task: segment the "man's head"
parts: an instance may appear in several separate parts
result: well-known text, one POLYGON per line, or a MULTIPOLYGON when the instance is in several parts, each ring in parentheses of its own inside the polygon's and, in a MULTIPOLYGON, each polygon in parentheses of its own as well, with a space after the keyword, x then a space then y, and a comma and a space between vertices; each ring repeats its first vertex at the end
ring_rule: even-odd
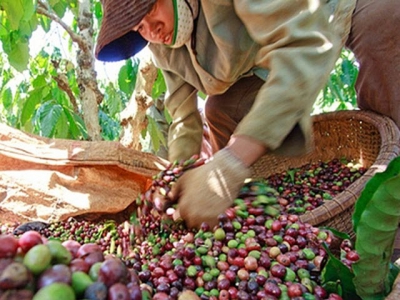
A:
POLYGON ((95 53, 97 59, 104 61, 116 61, 126 59, 134 55, 145 47, 147 42, 160 43, 168 45, 172 42, 174 31, 174 9, 173 0, 102 0, 103 14, 103 19, 100 30, 95 53))
POLYGON ((96 58, 103 61, 116 61, 126 59, 134 55, 146 46, 147 42, 139 33, 132 30, 144 17, 153 7, 157 0, 102 0, 103 14, 103 18, 99 34, 95 51, 96 58))
POLYGON ((97 59, 104 61, 116 61, 126 59, 134 55, 145 47, 148 42, 167 45, 171 47, 180 47, 189 39, 193 29, 193 19, 197 17, 198 9, 198 0, 102 0, 103 12, 103 19, 98 38, 95 54, 97 59))

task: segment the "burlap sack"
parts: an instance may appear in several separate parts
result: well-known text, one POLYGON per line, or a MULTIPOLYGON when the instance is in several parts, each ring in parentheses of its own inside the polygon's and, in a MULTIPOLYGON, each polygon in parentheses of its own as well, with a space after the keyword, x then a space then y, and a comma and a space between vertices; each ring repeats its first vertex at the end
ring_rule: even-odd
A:
POLYGON ((35 221, 52 222, 86 214, 114 214, 122 211, 135 201, 139 194, 147 190, 151 183, 152 177, 165 168, 167 161, 149 153, 145 153, 125 148, 118 142, 101 141, 97 142, 56 139, 49 139, 25 133, 0 123, 0 223, 17 221, 22 222, 35 221))

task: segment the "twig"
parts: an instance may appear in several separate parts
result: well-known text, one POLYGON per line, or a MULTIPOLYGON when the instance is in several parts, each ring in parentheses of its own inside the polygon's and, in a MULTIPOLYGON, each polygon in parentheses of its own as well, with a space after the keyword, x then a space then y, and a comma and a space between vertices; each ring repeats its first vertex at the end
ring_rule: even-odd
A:
POLYGON ((49 18, 59 24, 70 36, 73 42, 77 43, 80 49, 81 48, 83 51, 87 51, 87 46, 83 40, 80 35, 76 34, 66 23, 55 14, 51 12, 51 8, 46 3, 41 0, 37 0, 38 5, 36 9, 37 13, 45 16, 49 18))
POLYGON ((79 113, 79 111, 76 99, 72 91, 66 78, 64 74, 59 74, 56 76, 52 76, 52 77, 57 83, 58 87, 66 93, 67 93, 68 96, 72 105, 73 105, 75 113, 79 113))

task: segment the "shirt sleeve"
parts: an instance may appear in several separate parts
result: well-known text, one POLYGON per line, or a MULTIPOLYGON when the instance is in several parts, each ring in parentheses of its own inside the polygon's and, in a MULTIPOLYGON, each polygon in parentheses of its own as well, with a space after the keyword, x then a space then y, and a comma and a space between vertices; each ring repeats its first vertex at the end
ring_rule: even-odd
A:
POLYGON ((303 0, 291 1, 271 0, 267 1, 253 0, 233 0, 236 12, 243 22, 250 35, 260 46, 255 62, 256 65, 269 70, 269 76, 257 95, 255 102, 250 111, 237 127, 235 134, 249 136, 261 141, 271 150, 288 149, 295 147, 305 148, 310 144, 311 136, 311 119, 310 115, 314 102, 327 80, 342 47, 341 39, 332 29, 330 22, 332 11, 324 1, 313 1, 303 0), (298 137, 290 136, 294 134, 298 137))
POLYGON ((168 140, 168 159, 172 162, 176 160, 186 160, 196 154, 200 154, 203 132, 203 123, 197 105, 197 90, 191 85, 183 81, 183 79, 171 72, 163 70, 163 74, 167 85, 168 94, 166 94, 165 105, 173 120, 169 127, 168 140))

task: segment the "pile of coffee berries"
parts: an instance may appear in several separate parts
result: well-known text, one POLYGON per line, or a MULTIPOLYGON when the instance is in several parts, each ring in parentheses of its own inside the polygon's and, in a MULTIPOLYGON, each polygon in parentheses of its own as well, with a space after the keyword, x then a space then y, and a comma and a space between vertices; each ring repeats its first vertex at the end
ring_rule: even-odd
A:
MULTIPOLYGON (((301 222, 298 215, 320 205, 346 187, 364 172, 363 168, 353 169, 339 160, 305 166, 304 169, 289 170, 285 173, 274 175, 260 181, 249 181, 242 188, 232 207, 219 216, 219 225, 211 229, 205 222, 199 230, 187 229, 183 223, 174 221, 160 209, 154 201, 154 195, 158 193, 167 198, 170 188, 186 170, 202 165, 205 161, 194 158, 185 162, 175 162, 154 178, 152 188, 137 199, 137 210, 130 219, 120 224, 110 220, 93 223, 71 219, 50 224, 41 228, 36 232, 40 237, 28 247, 24 244, 28 235, 33 240, 34 233, 30 231, 11 237, 12 227, 2 227, 1 239, 7 239, 7 243, 0 242, 0 273, 5 275, 0 275, 0 296, 10 293, 29 299, 39 300, 55 293, 71 295, 72 299, 94 299, 92 295, 103 295, 99 299, 178 299, 183 291, 191 291, 201 299, 341 299, 338 293, 325 289, 321 274, 328 257, 324 245, 331 246, 334 238, 331 232, 301 222), (17 266, 24 276, 17 280, 9 271, 17 261, 25 267, 17 266), (56 243, 60 254, 52 254, 51 246, 56 243), (40 245, 39 249, 28 255, 29 251, 40 245), (4 245, 15 245, 8 249, 3 249, 4 245), (322 199, 315 203, 309 198, 322 199), (65 259, 60 262, 54 255, 65 259), (343 182, 338 184, 337 178, 341 178, 343 182), (69 256, 60 246, 68 250, 69 256)), ((350 241, 344 240, 340 245, 340 259, 349 267, 359 258, 350 241)))
POLYGON ((269 176, 266 180, 267 185, 274 188, 278 191, 280 197, 281 211, 293 214, 302 214, 324 204, 324 202, 332 199, 347 188, 365 173, 367 169, 358 164, 354 164, 344 159, 335 159, 325 162, 319 162, 307 164, 299 168, 292 168, 283 172, 269 176))
MULTIPOLYGON (((17 238, 11 235, 0 235, 0 299, 33 299, 37 300, 48 299, 63 299, 67 300, 82 299, 143 299, 147 292, 141 289, 139 281, 136 274, 133 270, 129 270, 121 260, 112 256, 105 256, 97 244, 81 244, 72 240, 61 242, 57 240, 49 240, 40 235, 37 231, 27 231, 17 238)), ((150 300, 150 295, 146 298, 150 300)))

